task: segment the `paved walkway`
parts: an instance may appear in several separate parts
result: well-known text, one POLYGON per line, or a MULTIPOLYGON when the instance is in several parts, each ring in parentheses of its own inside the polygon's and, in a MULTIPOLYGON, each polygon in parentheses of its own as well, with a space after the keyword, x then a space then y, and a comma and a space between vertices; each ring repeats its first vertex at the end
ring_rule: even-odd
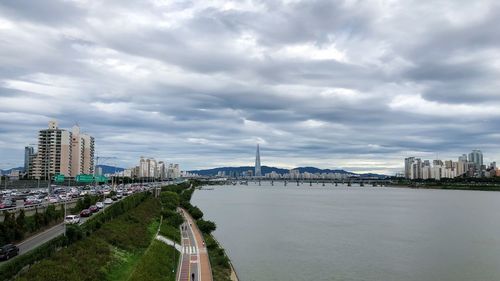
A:
POLYGON ((182 251, 182 246, 174 241, 168 238, 158 234, 157 236, 156 234, 156 239, 170 246, 175 247, 176 250, 180 252, 182 251))
POLYGON ((181 226, 181 237, 182 241, 181 260, 179 267, 177 279, 179 281, 212 281, 212 274, 207 250, 204 243, 203 237, 201 233, 194 222, 193 218, 182 208, 181 211, 185 221, 181 226))

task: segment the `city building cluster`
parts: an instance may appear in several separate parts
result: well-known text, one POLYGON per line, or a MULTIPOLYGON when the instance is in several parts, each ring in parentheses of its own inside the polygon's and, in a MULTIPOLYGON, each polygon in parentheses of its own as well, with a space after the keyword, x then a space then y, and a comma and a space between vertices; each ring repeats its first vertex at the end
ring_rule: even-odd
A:
POLYGON ((440 160, 433 160, 432 163, 428 160, 422 160, 421 158, 411 157, 405 158, 404 167, 404 177, 408 179, 432 179, 439 180, 443 178, 470 177, 489 177, 500 176, 500 170, 496 167, 496 162, 492 162, 487 167, 483 162, 483 155, 481 150, 474 150, 470 153, 458 157, 458 161, 448 160, 444 161, 440 160))
POLYGON ((133 167, 114 174, 116 176, 120 176, 133 178, 152 179, 157 179, 161 180, 168 179, 176 179, 182 177, 180 169, 179 164, 168 164, 163 161, 158 161, 153 158, 149 158, 141 157, 138 166, 133 167))
POLYGON ((338 172, 330 173, 318 173, 302 172, 298 169, 292 169, 285 173, 280 173, 273 171, 269 173, 265 173, 264 176, 255 176, 254 170, 250 169, 245 171, 240 172, 234 171, 218 171, 216 177, 242 178, 262 178, 271 179, 304 180, 321 180, 325 179, 332 180, 338 180, 347 179, 355 177, 359 177, 359 175, 348 173, 342 173, 338 172))
POLYGON ((348 173, 319 173, 301 172, 297 169, 291 169, 288 173, 280 174, 274 171, 265 174, 265 178, 274 179, 279 179, 302 180, 321 180, 319 179, 339 180, 346 179, 359 176, 360 175, 356 175, 348 173))
POLYGON ((36 152, 33 146, 25 146, 24 171, 30 179, 47 179, 55 175, 60 174, 69 177, 74 177, 80 174, 94 174, 94 154, 95 150, 94 143, 94 137, 80 132, 80 127, 76 125, 70 131, 59 128, 57 121, 50 121, 47 129, 40 130, 38 134, 38 144, 36 152))

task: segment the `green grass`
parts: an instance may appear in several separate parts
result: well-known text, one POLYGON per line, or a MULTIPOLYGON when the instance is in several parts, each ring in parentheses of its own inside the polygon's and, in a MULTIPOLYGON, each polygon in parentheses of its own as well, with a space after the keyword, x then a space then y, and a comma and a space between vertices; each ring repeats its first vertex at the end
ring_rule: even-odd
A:
POLYGON ((105 267, 107 263, 111 261, 111 249, 106 241, 96 236, 92 236, 84 240, 79 241, 69 247, 58 252, 51 257, 40 262, 34 265, 26 272, 16 279, 22 281, 39 281, 78 280, 86 281, 97 280, 103 280, 105 277, 105 267))
POLYGON ((56 253, 51 257, 41 261, 20 275, 17 280, 27 281, 58 280, 86 281, 97 280, 126 280, 126 276, 130 275, 142 254, 150 244, 153 234, 151 230, 158 226, 157 219, 160 215, 161 207, 157 199, 149 198, 138 206, 128 211, 108 222, 90 236, 69 246, 56 253))
POLYGON ((175 281, 175 271, 179 257, 179 253, 174 248, 163 243, 155 239, 140 260, 132 274, 128 280, 131 281, 175 281))
POLYGON ((160 228, 160 234, 170 239, 175 241, 180 244, 181 242, 181 236, 179 228, 177 228, 165 222, 163 222, 160 228))
POLYGON ((110 265, 109 270, 107 274, 107 280, 112 281, 116 281, 127 280, 130 275, 139 261, 142 253, 134 253, 125 251, 115 247, 113 247, 113 260, 110 265))

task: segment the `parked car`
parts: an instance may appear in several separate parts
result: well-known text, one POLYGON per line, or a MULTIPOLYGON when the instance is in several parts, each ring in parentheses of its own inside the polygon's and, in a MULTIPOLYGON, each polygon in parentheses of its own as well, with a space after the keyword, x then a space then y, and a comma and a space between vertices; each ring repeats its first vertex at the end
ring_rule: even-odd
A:
POLYGON ((113 200, 111 198, 107 198, 104 200, 104 204, 109 205, 113 203, 113 200))
POLYGON ((97 202, 96 205, 96 207, 100 209, 104 208, 104 203, 102 202, 97 202))
POLYGON ((99 211, 99 209, 96 205, 91 205, 89 208, 89 212, 90 210, 93 214, 94 213, 99 211))
POLYGON ((89 209, 85 209, 80 212, 80 217, 89 217, 93 214, 92 213, 89 209))
POLYGON ((117 196, 113 196, 110 198, 114 201, 118 200, 118 197, 117 196))
POLYGON ((6 244, 0 248, 0 259, 3 260, 7 260, 19 254, 19 248, 16 246, 12 244, 6 244))
POLYGON ((65 217, 65 223, 68 224, 78 224, 80 221, 80 216, 76 215, 69 215, 65 217))
POLYGON ((9 208, 15 207, 15 206, 14 202, 9 199, 6 199, 0 203, 0 209, 9 208))

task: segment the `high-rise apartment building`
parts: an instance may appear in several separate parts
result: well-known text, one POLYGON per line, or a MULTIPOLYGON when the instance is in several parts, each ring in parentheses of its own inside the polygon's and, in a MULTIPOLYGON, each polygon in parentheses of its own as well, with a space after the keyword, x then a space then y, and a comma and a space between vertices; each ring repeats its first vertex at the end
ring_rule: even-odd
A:
POLYGON ((147 177, 151 178, 155 178, 158 176, 156 175, 157 169, 157 163, 155 159, 147 159, 146 161, 148 169, 147 177))
POLYGON ((47 179, 57 174, 61 174, 70 177, 74 177, 80 174, 94 174, 94 138, 86 134, 81 134, 78 126, 73 127, 72 132, 60 129, 56 121, 50 121, 48 129, 40 130, 38 138, 38 148, 37 153, 33 153, 31 157, 29 172, 30 178, 39 179, 47 179))
POLYGON ((29 174, 30 166, 31 165, 33 160, 32 159, 34 155, 34 148, 31 146, 27 146, 25 147, 24 162, 24 172, 29 174))
POLYGON ((67 131, 58 128, 58 125, 56 121, 50 121, 47 129, 39 131, 38 142, 38 149, 36 158, 33 161, 32 178, 41 179, 47 179, 57 174, 62 174, 66 176, 71 176, 71 133, 67 131))
POLYGON ((407 157, 409 158, 405 158, 405 168, 404 172, 405 178, 409 179, 411 175, 411 173, 412 165, 415 159, 415 157, 407 157))
POLYGON ((72 159, 71 170, 71 176, 76 176, 80 174, 94 174, 94 139, 91 135, 81 133, 79 126, 75 125, 72 129, 71 144, 72 159))

